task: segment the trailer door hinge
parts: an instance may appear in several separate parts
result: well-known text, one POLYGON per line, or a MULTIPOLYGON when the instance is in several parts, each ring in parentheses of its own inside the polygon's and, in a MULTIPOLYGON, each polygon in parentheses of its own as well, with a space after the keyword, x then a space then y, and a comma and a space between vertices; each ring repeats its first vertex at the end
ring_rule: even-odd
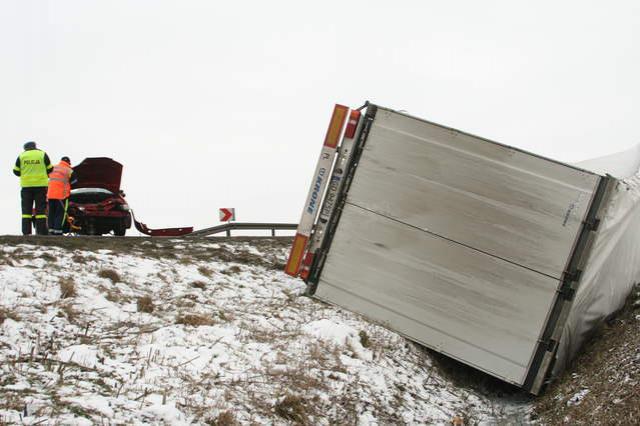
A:
POLYGON ((575 295, 575 291, 576 290, 571 287, 570 283, 567 282, 561 287, 559 292, 562 298, 566 301, 572 301, 575 295))
POLYGON ((554 352, 556 348, 557 344, 557 341, 552 339, 549 339, 546 343, 545 341, 546 351, 550 352, 554 352))
POLYGON ((565 271, 564 276, 564 281, 567 282, 575 282, 580 280, 582 272, 582 270, 576 269, 569 271, 565 271))
POLYGON ((600 223, 600 219, 594 218, 594 219, 590 221, 588 220, 583 221, 583 225, 590 231, 597 231, 597 230, 599 227, 600 223))

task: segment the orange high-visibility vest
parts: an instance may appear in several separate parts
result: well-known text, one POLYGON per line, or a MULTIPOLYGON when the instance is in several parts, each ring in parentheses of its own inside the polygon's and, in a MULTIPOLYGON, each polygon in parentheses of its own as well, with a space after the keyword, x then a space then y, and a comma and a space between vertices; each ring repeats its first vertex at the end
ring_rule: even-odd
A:
POLYGON ((73 172, 69 164, 61 160, 58 165, 54 166, 53 170, 49 175, 49 181, 47 197, 49 199, 63 200, 69 197, 71 189, 70 180, 72 172, 73 172))

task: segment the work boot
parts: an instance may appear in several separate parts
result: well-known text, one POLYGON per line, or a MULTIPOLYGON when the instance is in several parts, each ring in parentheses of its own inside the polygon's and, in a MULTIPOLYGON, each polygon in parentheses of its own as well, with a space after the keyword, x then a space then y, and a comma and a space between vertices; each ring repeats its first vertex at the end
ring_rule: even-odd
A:
POLYGON ((22 221, 22 234, 25 235, 31 235, 32 231, 32 219, 30 218, 23 218, 22 221))
POLYGON ((45 218, 41 218, 43 219, 36 219, 36 234, 39 235, 48 235, 47 228, 47 222, 45 218))

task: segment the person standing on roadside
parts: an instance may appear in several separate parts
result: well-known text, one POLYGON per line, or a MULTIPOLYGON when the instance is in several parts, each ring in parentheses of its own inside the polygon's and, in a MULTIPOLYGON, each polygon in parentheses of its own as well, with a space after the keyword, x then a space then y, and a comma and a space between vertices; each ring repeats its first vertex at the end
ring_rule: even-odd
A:
POLYGON ((48 185, 48 174, 52 171, 53 167, 47 154, 36 147, 36 143, 31 141, 24 144, 24 152, 20 154, 16 161, 13 171, 16 176, 20 177, 21 191, 22 227, 22 235, 30 235, 32 231, 32 220, 34 204, 35 202, 35 226, 37 235, 47 235, 46 196, 48 185))
POLYGON ((69 198, 71 190, 71 184, 76 182, 72 179, 73 172, 69 157, 63 156, 61 160, 53 169, 49 175, 49 183, 47 195, 48 203, 48 223, 49 227, 48 232, 52 235, 62 235, 66 218, 69 198))

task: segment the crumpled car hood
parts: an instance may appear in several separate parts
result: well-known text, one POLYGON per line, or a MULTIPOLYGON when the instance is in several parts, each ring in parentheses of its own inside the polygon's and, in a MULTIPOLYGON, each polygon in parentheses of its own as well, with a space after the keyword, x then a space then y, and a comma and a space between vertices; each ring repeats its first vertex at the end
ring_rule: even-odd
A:
POLYGON ((99 157, 95 158, 87 158, 73 168, 74 172, 74 176, 78 180, 73 186, 74 189, 79 188, 101 188, 106 189, 117 195, 120 189, 123 165, 116 161, 105 157, 99 157))

